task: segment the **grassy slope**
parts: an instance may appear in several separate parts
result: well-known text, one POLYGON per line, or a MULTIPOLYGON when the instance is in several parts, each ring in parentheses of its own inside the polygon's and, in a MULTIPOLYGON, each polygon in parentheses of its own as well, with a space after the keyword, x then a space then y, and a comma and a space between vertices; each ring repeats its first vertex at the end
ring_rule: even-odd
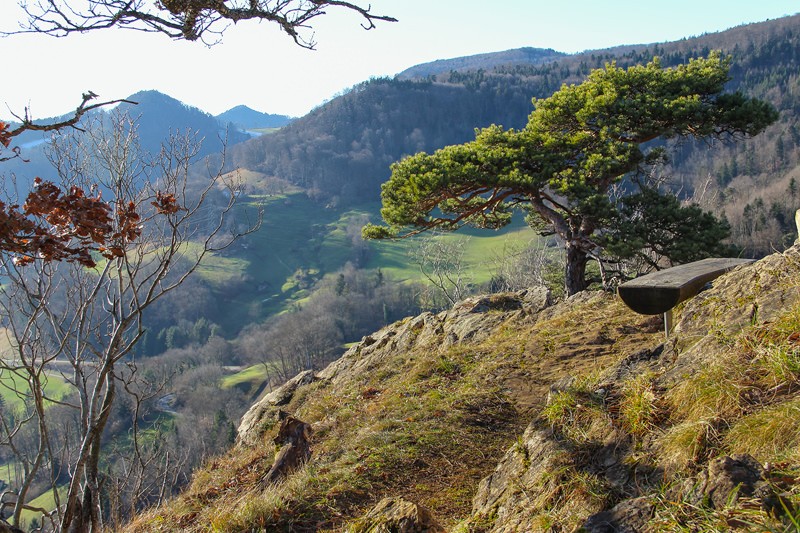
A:
MULTIPOLYGON (((492 472, 502 452, 519 453, 520 466, 532 461, 518 437, 530 420, 552 430, 552 436, 566 452, 558 472, 543 473, 558 481, 556 491, 531 495, 539 507, 523 506, 537 524, 557 524, 571 531, 589 515, 624 498, 646 493, 655 507, 651 526, 657 531, 797 531, 800 519, 796 514, 779 521, 763 511, 758 500, 742 499, 736 507, 713 510, 689 499, 683 491, 712 458, 731 453, 750 453, 760 462, 774 465, 768 477, 796 509, 800 509, 800 267, 800 249, 792 250, 755 272, 729 276, 679 310, 680 324, 663 357, 633 364, 624 357, 655 349, 663 340, 659 317, 634 316, 613 296, 585 294, 535 317, 505 314, 484 340, 442 348, 439 341, 400 350, 332 387, 321 381, 301 389, 284 409, 315 425, 313 461, 283 484, 267 488, 259 482, 274 458, 269 427, 261 446, 234 449, 199 472, 189 490, 163 508, 139 516, 131 531, 341 530, 383 496, 404 496, 431 509, 446 526, 472 532, 487 531, 497 515, 468 516, 478 480, 492 472), (623 494, 586 468, 601 443, 611 443, 620 463, 631 469, 630 494, 623 494), (544 405, 552 383, 568 375, 578 379, 544 405), (609 382, 608 377, 625 368, 636 370, 609 382), (636 472, 662 472, 654 478, 638 477, 636 472), (602 399, 595 391, 600 384, 606 390, 602 399)), ((520 478, 520 495, 542 490, 536 479, 520 478)))
POLYGON ((572 308, 541 322, 511 314, 485 341, 438 349, 439 343, 398 352, 368 373, 361 373, 334 391, 315 383, 283 408, 315 426, 314 462, 283 486, 264 490, 259 481, 272 462, 274 449, 265 438, 264 445, 251 450, 239 449, 215 461, 197 475, 191 489, 164 509, 141 516, 132 530, 243 531, 254 527, 275 531, 335 530, 386 495, 405 495, 430 508, 450 526, 468 515, 477 482, 492 470, 499 457, 515 440, 531 416, 542 406, 551 381, 576 369, 595 370, 626 355, 643 343, 657 342, 661 328, 650 319, 634 316, 613 298, 599 295, 586 306, 572 308), (583 326, 610 316, 603 336, 583 326), (636 333, 623 334, 632 326, 636 333))
MULTIPOLYGON (((0 371, 0 394, 7 409, 19 409, 24 406, 25 399, 20 397, 15 391, 19 390, 23 391, 27 389, 27 381, 22 377, 8 371, 0 371)), ((46 373, 46 381, 45 392, 48 397, 54 400, 59 400, 65 397, 70 391, 71 387, 53 371, 46 373)))
MULTIPOLYGON (((29 505, 40 508, 50 510, 54 509, 56 507, 54 494, 52 490, 48 490, 43 494, 36 498, 30 501, 29 505)), ((37 519, 42 526, 41 514, 40 512, 28 510, 23 510, 21 518, 21 525, 23 529, 27 530, 33 520, 37 519)), ((63 486, 58 489, 60 498, 64 498, 66 495, 67 486, 63 486)))

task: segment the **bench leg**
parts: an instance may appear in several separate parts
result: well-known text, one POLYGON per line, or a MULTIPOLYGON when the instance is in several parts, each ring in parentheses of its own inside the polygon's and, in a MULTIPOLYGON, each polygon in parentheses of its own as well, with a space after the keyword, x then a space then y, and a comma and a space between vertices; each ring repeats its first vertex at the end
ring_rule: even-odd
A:
POLYGON ((673 328, 673 310, 671 309, 664 313, 664 322, 665 338, 668 339, 673 328))

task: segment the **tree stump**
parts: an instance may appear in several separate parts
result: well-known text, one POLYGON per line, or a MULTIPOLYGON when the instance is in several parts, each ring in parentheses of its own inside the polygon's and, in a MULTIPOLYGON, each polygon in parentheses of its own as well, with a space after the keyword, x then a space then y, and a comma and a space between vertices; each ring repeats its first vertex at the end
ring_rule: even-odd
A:
POLYGON ((275 444, 281 446, 270 469, 263 479, 265 484, 276 483, 284 478, 307 462, 311 455, 310 444, 310 438, 312 431, 311 425, 283 412, 280 412, 281 424, 277 435, 273 440, 275 444))

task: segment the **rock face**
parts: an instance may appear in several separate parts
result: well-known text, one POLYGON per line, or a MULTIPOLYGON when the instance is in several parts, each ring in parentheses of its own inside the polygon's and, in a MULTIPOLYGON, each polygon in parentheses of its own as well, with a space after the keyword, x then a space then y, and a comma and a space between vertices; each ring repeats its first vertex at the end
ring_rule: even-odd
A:
POLYGON ((348 533, 445 533, 445 529, 440 526, 427 509, 401 498, 384 498, 366 515, 348 528, 348 533))
POLYGON ((290 402, 297 388, 311 383, 316 379, 313 371, 307 370, 299 374, 277 389, 267 394, 253 405, 244 415, 238 429, 238 442, 247 445, 255 445, 264 431, 259 427, 267 420, 276 422, 280 407, 290 402))
MULTIPOLYGON (((594 434, 581 445, 538 420, 531 423, 516 444, 509 448, 493 473, 481 481, 473 501, 473 515, 462 527, 465 531, 478 524, 486 532, 547 531, 552 524, 574 523, 582 514, 582 530, 595 533, 618 532, 645 532, 655 511, 654 498, 665 471, 655 460, 648 468, 633 459, 633 442, 609 421, 606 429, 593 428, 594 434), (591 487, 602 487, 601 492, 625 497, 595 499, 584 497, 591 487), (587 487, 570 491, 570 485, 585 482, 587 487)), ((680 319, 668 344, 631 354, 604 371, 595 393, 605 402, 620 396, 620 384, 648 372, 654 375, 653 387, 664 392, 701 369, 720 352, 720 344, 747 326, 769 321, 800 301, 800 245, 740 268, 714 281, 713 286, 687 302, 679 313, 680 319)), ((739 497, 756 495, 768 513, 788 507, 764 480, 764 469, 753 457, 743 454, 712 458, 698 474, 673 490, 672 500, 713 510, 733 505, 739 497)), ((548 400, 573 386, 575 380, 567 375, 552 384, 548 400)), ((557 313, 557 309, 549 308, 542 315, 557 313)), ((648 442, 637 453, 646 453, 648 442)))

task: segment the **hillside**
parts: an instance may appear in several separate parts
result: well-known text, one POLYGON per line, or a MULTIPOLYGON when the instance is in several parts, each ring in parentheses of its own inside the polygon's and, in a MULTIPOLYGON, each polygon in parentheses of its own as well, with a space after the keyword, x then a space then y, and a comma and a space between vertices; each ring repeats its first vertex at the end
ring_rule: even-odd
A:
POLYGON ((419 151, 431 152, 446 145, 472 140, 475 129, 494 124, 515 128, 523 127, 532 108, 531 99, 549 96, 564 83, 580 83, 590 71, 614 60, 621 66, 644 63, 659 55, 664 66, 673 66, 716 49, 732 56, 730 90, 771 101, 781 112, 781 120, 756 139, 733 143, 696 143, 678 139, 669 143, 670 164, 658 171, 664 185, 720 215, 724 214, 733 227, 734 240, 746 249, 746 254, 758 257, 792 243, 792 215, 800 203, 797 181, 800 158, 800 135, 795 124, 800 106, 797 71, 800 66, 800 16, 792 16, 674 42, 645 45, 629 45, 572 55, 525 58, 526 49, 470 57, 443 63, 437 72, 414 77, 415 67, 393 79, 380 79, 362 83, 276 133, 241 144, 232 150, 232 165, 284 180, 302 188, 323 205, 350 205, 377 200, 380 185, 389 177, 391 163, 419 151))
POLYGON ((568 55, 551 49, 541 49, 526 47, 506 51, 474 55, 449 59, 442 59, 431 62, 413 66, 397 74, 396 78, 403 80, 418 78, 424 78, 448 73, 452 71, 488 70, 499 66, 520 65, 534 65, 552 62, 568 55))
MULTIPOLYGON (((719 277, 712 287, 679 308, 674 335, 664 344, 660 318, 632 314, 613 294, 586 292, 554 305, 544 289, 472 298, 445 312, 405 319, 364 338, 340 359, 317 373, 307 372, 254 404, 239 428, 239 446, 197 473, 189 490, 166 506, 137 517, 129 531, 161 531, 164 526, 189 531, 388 531, 374 528, 390 519, 367 511, 384 497, 401 498, 424 507, 448 531, 571 531, 582 525, 586 531, 654 531, 781 530, 797 520, 800 435, 796 416, 800 395, 800 352, 797 345, 800 309, 800 246, 719 277), (311 457, 306 466, 273 484, 263 482, 274 458, 279 409, 311 425, 311 457)), ((397 500, 382 507, 401 507, 397 500)))
POLYGON ((279 128, 284 126, 291 122, 291 117, 283 115, 265 113, 254 110, 244 105, 238 105, 214 117, 222 124, 232 123, 237 128, 243 130, 249 130, 275 128, 279 128))

